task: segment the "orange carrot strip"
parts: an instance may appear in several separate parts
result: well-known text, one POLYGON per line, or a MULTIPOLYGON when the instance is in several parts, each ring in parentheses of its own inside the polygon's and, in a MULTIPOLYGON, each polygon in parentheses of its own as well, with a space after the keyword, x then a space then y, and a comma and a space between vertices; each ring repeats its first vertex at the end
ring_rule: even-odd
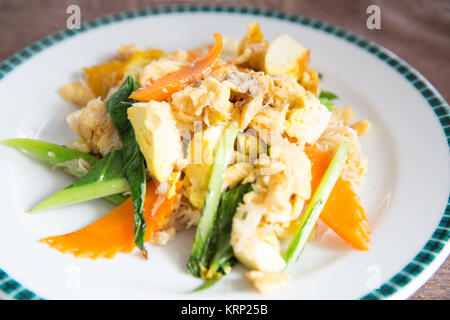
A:
MULTIPOLYGON (((48 244, 52 247, 62 252, 72 253, 77 257, 87 257, 94 259, 101 257, 110 258, 114 257, 117 252, 131 252, 135 246, 133 238, 133 224, 134 210, 131 197, 101 219, 77 231, 68 234, 41 239, 40 241, 48 244)), ((150 180, 147 184, 146 196, 144 206, 144 216, 147 228, 144 241, 149 240, 154 231, 160 230, 165 224, 172 211, 178 199, 177 195, 167 199, 165 194, 160 194, 156 193, 157 184, 150 180)))
POLYGON ((179 70, 157 80, 151 84, 143 88, 138 89, 133 92, 130 98, 143 102, 147 102, 151 100, 162 101, 170 97, 174 93, 183 89, 194 81, 203 77, 211 71, 221 52, 222 48, 222 35, 219 33, 214 33, 215 43, 206 56, 203 57, 196 60, 191 64, 179 70))
MULTIPOLYGON (((349 181, 339 178, 336 183, 320 215, 320 219, 333 230, 343 239, 357 249, 362 250, 368 250, 368 247, 370 230, 367 223, 367 219, 363 207, 361 206, 359 197, 352 189, 349 181)), ((307 147, 305 151, 312 164, 312 179, 311 183, 312 193, 316 190, 331 160, 331 158, 327 152, 319 152, 315 146, 311 147, 307 147)))

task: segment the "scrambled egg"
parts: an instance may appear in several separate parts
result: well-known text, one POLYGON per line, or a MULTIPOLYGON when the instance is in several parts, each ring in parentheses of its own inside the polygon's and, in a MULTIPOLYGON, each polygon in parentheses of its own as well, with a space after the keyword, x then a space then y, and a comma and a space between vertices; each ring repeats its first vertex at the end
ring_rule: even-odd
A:
POLYGON ((311 194, 311 164, 304 152, 294 144, 282 138, 276 145, 271 146, 270 156, 261 155, 255 163, 256 168, 254 178, 253 190, 245 195, 243 201, 239 206, 233 219, 233 226, 231 236, 231 243, 235 254, 239 261, 251 269, 272 272, 277 272, 283 270, 285 263, 281 254, 279 233, 281 229, 288 228, 300 214, 305 200, 309 199, 311 194))
POLYGON ((307 60, 308 51, 304 47, 289 36, 284 34, 280 35, 271 42, 266 53, 264 63, 264 69, 266 73, 274 76, 283 75, 292 75, 297 80, 299 80, 305 68, 305 64, 307 60))
POLYGON ((190 201, 194 207, 201 209, 205 198, 214 157, 214 152, 216 145, 222 134, 224 127, 218 126, 214 126, 198 132, 194 133, 193 138, 189 144, 188 149, 188 159, 189 163, 185 169, 185 177, 184 181, 185 195, 190 201))
POLYGON ((80 82, 73 82, 68 84, 64 86, 60 89, 60 95, 66 100, 74 103, 81 107, 83 107, 91 100, 95 98, 94 94, 87 84, 83 82, 79 81, 80 82))
POLYGON ((121 149, 121 142, 116 129, 109 114, 106 109, 105 102, 99 98, 90 100, 87 105, 83 108, 70 114, 66 119, 67 122, 71 130, 78 134, 89 146, 94 153, 105 155, 114 149, 121 149))
POLYGON ((136 103, 127 110, 129 118, 133 126, 140 149, 146 160, 147 167, 159 182, 167 182, 177 164, 182 160, 183 156, 180 133, 176 127, 176 123, 169 104, 166 102, 160 102, 152 101, 148 103, 136 103))
POLYGON ((157 60, 152 61, 150 64, 146 65, 140 74, 138 79, 141 86, 144 86, 158 79, 163 77, 168 74, 179 70, 183 66, 187 65, 187 62, 178 60, 174 60, 164 57, 157 60))
POLYGON ((321 105, 319 100, 311 93, 307 93, 298 99, 298 105, 288 112, 285 131, 288 136, 296 139, 301 143, 314 144, 320 136, 327 126, 331 118, 331 113, 325 106, 321 105))
POLYGON ((284 288, 288 285, 290 281, 290 277, 286 273, 282 272, 266 272, 253 270, 246 273, 246 277, 255 287, 258 291, 264 294, 268 294, 273 292, 278 291, 284 288))
POLYGON ((246 36, 240 41, 238 48, 237 57, 232 61, 237 65, 249 68, 254 70, 261 71, 264 69, 264 58, 267 51, 268 43, 260 29, 259 24, 253 23, 248 25, 248 32, 246 36))
POLYGON ((292 176, 293 184, 291 194, 295 194, 306 200, 310 198, 311 190, 310 182, 312 177, 311 174, 311 164, 305 153, 295 144, 290 142, 286 139, 282 139, 279 142, 272 145, 270 151, 271 158, 280 161, 285 166, 285 170, 290 178, 292 176))
POLYGON ((209 125, 213 125, 223 123, 229 120, 233 109, 233 105, 230 101, 230 96, 232 84, 226 81, 220 82, 214 77, 208 76, 198 85, 192 85, 181 91, 173 94, 171 104, 174 109, 177 120, 182 123, 187 123, 189 132, 193 130, 192 122, 196 121, 201 121, 205 120, 209 125))
POLYGON ((249 175, 253 168, 253 165, 249 163, 245 163, 241 162, 243 163, 236 163, 231 165, 226 169, 225 176, 222 188, 222 192, 223 191, 230 187, 231 188, 237 185, 249 175))

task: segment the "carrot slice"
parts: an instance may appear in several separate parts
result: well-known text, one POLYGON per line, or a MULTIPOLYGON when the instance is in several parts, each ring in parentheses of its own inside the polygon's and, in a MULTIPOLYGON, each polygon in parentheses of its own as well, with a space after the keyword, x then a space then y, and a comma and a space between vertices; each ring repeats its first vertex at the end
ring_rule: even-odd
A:
MULTIPOLYGON (((135 246, 133 238, 133 221, 134 211, 131 197, 126 201, 102 218, 91 224, 77 231, 68 234, 45 238, 39 241, 49 244, 52 247, 62 252, 72 253, 77 257, 87 257, 94 259, 101 257, 108 258, 112 258, 119 252, 131 252, 135 246)), ((160 194, 156 193, 157 183, 150 181, 147 184, 147 189, 144 207, 144 216, 147 228, 144 241, 149 240, 154 231, 160 230, 165 224, 167 219, 171 214, 178 199, 177 195, 167 199, 165 194, 160 194)))
POLYGON ((151 84, 143 88, 138 89, 133 92, 130 98, 143 102, 147 102, 151 100, 162 101, 170 97, 174 93, 183 89, 194 81, 203 77, 211 71, 221 52, 222 48, 222 35, 219 33, 214 33, 215 43, 206 56, 203 57, 196 60, 191 64, 179 70, 157 80, 151 84))
MULTIPOLYGON (((370 230, 367 223, 367 219, 363 207, 361 206, 359 197, 352 189, 349 181, 339 178, 336 183, 321 213, 320 218, 323 222, 333 230, 343 239, 357 249, 362 250, 368 250, 368 247, 370 230)), ((317 150, 316 146, 311 147, 307 147, 305 151, 312 164, 312 176, 311 187, 313 193, 319 184, 331 160, 331 158, 327 152, 321 152, 317 150)))

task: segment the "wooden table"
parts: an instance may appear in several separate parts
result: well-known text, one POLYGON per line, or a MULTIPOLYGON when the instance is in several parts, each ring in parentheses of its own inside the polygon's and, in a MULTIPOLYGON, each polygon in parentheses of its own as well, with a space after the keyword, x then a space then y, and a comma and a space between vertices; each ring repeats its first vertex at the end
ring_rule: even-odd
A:
MULTIPOLYGON (((393 51, 421 72, 437 88, 448 102, 450 98, 450 69, 449 65, 450 49, 450 2, 445 0, 342 0, 338 1, 328 0, 231 0, 227 1, 211 1, 207 2, 247 5, 276 9, 287 12, 309 16, 341 26, 376 42, 393 51), (381 11, 381 30, 369 30, 366 26, 366 8, 372 4, 380 5, 381 11)), ((196 3, 200 1, 91 0, 0 0, 0 61, 33 42, 66 26, 66 9, 69 4, 76 4, 80 6, 83 21, 114 12, 158 5, 196 3)), ((450 299, 450 259, 447 259, 435 275, 414 295, 411 299, 450 299)))

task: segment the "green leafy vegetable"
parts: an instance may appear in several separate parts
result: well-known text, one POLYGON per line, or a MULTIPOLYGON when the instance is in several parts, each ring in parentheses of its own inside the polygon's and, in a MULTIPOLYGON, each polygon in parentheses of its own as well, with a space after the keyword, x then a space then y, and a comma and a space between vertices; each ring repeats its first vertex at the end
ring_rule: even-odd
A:
POLYGON ((335 104, 327 99, 325 98, 319 98, 321 104, 325 106, 330 112, 334 110, 334 106, 335 104))
MULTIPOLYGON (((53 166, 62 168, 69 173, 78 178, 85 176, 92 166, 96 164, 100 159, 96 157, 70 148, 39 140, 22 138, 12 139, 2 141, 3 144, 17 149, 23 150, 50 162, 53 166)), ((128 197, 121 194, 116 194, 104 198, 117 205, 118 205, 125 201, 128 197)))
POLYGON ((192 293, 199 292, 207 289, 211 287, 221 279, 222 278, 218 278, 216 279, 208 279, 204 281, 202 285, 201 285, 195 289, 190 292, 192 293))
POLYGON ((318 186, 305 211, 301 218, 294 235, 284 255, 284 258, 286 262, 286 268, 293 264, 297 260, 304 248, 316 224, 322 210, 330 194, 346 163, 350 148, 350 143, 344 140, 339 146, 331 162, 318 186))
POLYGON ((208 250, 208 262, 205 268, 206 272, 203 276, 206 280, 204 284, 194 291, 199 291, 210 287, 224 275, 228 273, 236 262, 230 242, 233 217, 236 211, 237 207, 242 201, 243 196, 252 190, 251 183, 240 185, 231 189, 222 195, 217 212, 216 222, 211 237, 208 250))
POLYGON ((244 195, 252 190, 251 183, 240 185, 226 192, 222 197, 218 209, 216 221, 216 226, 212 238, 214 239, 212 242, 211 250, 214 254, 210 263, 210 267, 208 271, 207 278, 211 278, 216 277, 217 270, 218 271, 225 275, 231 266, 230 260, 233 256, 233 253, 230 241, 233 216, 239 203, 241 202, 244 195))
POLYGON ((114 204, 119 205, 123 203, 124 201, 128 199, 128 196, 125 195, 121 193, 117 193, 119 194, 114 194, 103 198, 113 203, 114 204))
POLYGON ((320 92, 319 98, 325 98, 329 100, 334 100, 338 98, 339 97, 335 94, 331 92, 327 91, 321 91, 321 94, 320 92))
POLYGON ((197 277, 201 277, 201 269, 206 267, 208 262, 208 250, 212 232, 215 224, 221 191, 222 186, 229 156, 233 150, 234 144, 238 131, 238 126, 236 122, 232 122, 225 130, 215 149, 214 162, 211 171, 205 200, 200 221, 197 228, 191 253, 187 266, 188 271, 193 275, 197 277))
POLYGON ((129 184, 135 213, 134 216, 134 241, 146 258, 147 252, 144 247, 144 237, 146 229, 145 220, 143 215, 143 211, 146 189, 146 184, 145 165, 144 158, 140 151, 139 146, 136 140, 134 130, 131 123, 128 118, 127 114, 127 110, 135 101, 128 98, 139 86, 137 81, 131 74, 116 92, 106 101, 107 109, 117 130, 122 143, 122 153, 123 173, 129 184))
POLYGON ((319 96, 319 99, 321 103, 322 104, 327 107, 327 108, 329 111, 333 111, 335 103, 331 100, 334 100, 338 98, 339 97, 335 94, 331 92, 323 91, 322 90, 319 96))
POLYGON ((71 185, 51 196, 34 207, 30 212, 35 212, 39 211, 77 203, 104 197, 129 190, 129 186, 122 173, 122 153, 118 150, 113 150, 94 165, 90 171, 84 176, 71 185))

